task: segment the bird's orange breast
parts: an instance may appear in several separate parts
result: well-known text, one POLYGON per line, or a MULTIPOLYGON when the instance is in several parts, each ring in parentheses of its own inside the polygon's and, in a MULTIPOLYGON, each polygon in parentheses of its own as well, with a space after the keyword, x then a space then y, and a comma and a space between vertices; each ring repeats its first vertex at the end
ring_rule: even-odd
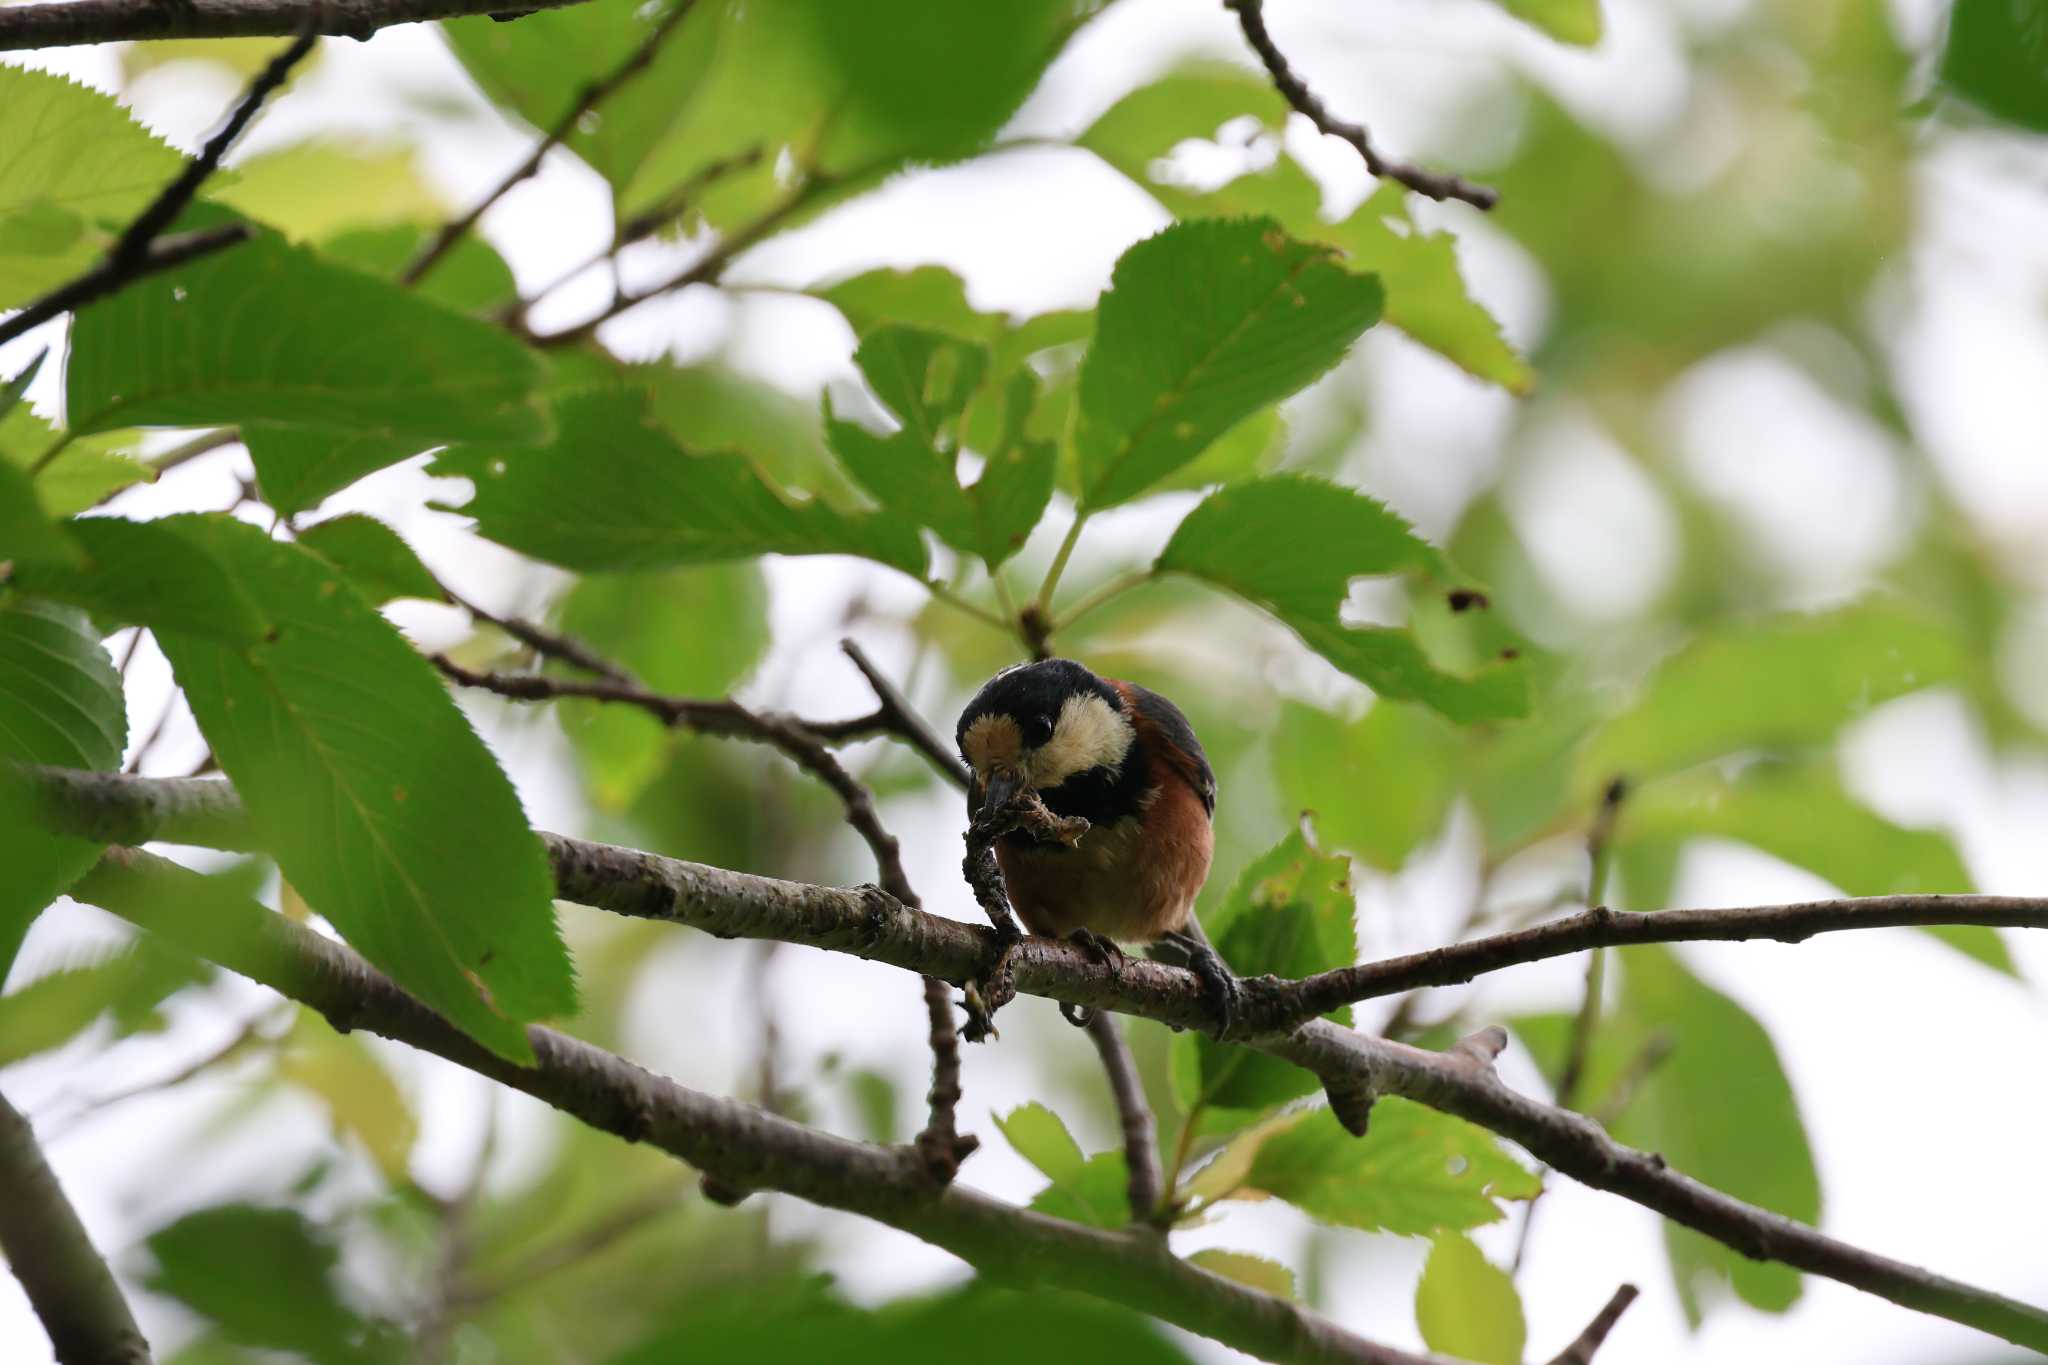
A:
POLYGON ((1210 867, 1214 838, 1206 808, 1193 789, 1175 775, 1155 786, 1137 815, 1090 829, 1075 848, 998 843, 994 852, 1012 902, 1026 928, 1037 934, 1062 937, 1081 927, 1122 942, 1147 943, 1184 926, 1210 867))

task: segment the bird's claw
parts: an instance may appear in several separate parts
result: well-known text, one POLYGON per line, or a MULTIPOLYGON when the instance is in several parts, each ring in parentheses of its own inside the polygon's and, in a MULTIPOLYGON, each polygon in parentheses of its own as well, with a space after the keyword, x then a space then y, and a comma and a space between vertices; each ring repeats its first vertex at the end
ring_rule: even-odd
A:
POLYGON ((1128 957, 1125 951, 1112 939, 1086 927, 1080 927, 1070 931, 1066 936, 1067 940, 1077 946, 1094 962, 1109 967, 1113 979, 1120 979, 1128 957))

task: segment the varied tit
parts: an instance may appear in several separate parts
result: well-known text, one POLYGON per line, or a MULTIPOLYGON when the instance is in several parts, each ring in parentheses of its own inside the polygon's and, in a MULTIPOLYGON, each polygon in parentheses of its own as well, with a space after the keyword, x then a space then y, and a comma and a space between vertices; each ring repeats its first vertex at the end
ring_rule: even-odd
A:
POLYGON ((1028 930, 1041 935, 1078 940, 1098 954, 1114 951, 1114 943, 1162 944, 1205 979, 1227 1032, 1238 992, 1236 980, 1204 939, 1192 905, 1209 872, 1213 848, 1214 775, 1188 720, 1169 699, 1133 683, 1104 679, 1072 660, 1052 659, 1011 667, 992 678, 969 703, 956 727, 959 750, 972 772, 970 813, 1034 791, 1055 815, 1084 817, 1090 829, 1072 846, 1017 829, 999 838, 993 851, 1012 905, 1028 930))

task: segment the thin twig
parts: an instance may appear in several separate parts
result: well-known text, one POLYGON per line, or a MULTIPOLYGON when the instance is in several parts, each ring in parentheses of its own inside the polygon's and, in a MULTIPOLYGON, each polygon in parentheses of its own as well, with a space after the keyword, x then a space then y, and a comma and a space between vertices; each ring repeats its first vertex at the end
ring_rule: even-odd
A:
MULTIPOLYGON (((966 766, 950 746, 944 743, 891 680, 872 662, 858 643, 849 638, 840 641, 840 648, 868 682, 879 703, 877 713, 858 722, 862 733, 879 732, 895 735, 926 756, 958 789, 966 790, 970 775, 966 766)), ((812 723, 811 728, 823 738, 834 738, 846 732, 831 723, 812 723)))
POLYGON ((475 618, 495 627, 544 657, 551 658, 622 686, 637 686, 630 673, 574 638, 515 617, 497 615, 456 594, 442 584, 442 591, 449 601, 475 618))
POLYGON ((607 74, 586 84, 575 100, 532 150, 529 155, 464 215, 446 224, 400 277, 400 284, 416 284, 472 230, 483 215, 514 187, 536 174, 548 153, 563 142, 585 116, 596 109, 650 65, 664 43, 693 8, 696 0, 676 0, 643 42, 607 74))
POLYGON ((313 49, 319 34, 309 25, 257 74, 223 124, 203 146, 201 152, 130 224, 109 252, 109 262, 116 267, 130 269, 139 264, 156 238, 183 212, 267 99, 285 81, 291 69, 313 49))
MULTIPOLYGON (((508 0, 179 0, 175 3, 145 4, 130 0, 70 0, 66 2, 0 6, 0 51, 173 38, 284 37, 301 32, 311 23, 321 33, 365 40, 386 26, 507 11, 508 0)), ((514 11, 529 12, 581 4, 586 0, 515 0, 514 11)))
POLYGON ((1624 1067, 1597 1108, 1590 1111, 1593 1118, 1604 1128, 1612 1128, 1624 1115, 1643 1085, 1671 1055, 1674 1049, 1673 1041, 1668 1033, 1660 1031, 1650 1037, 1624 1067))
POLYGON ((1632 1283, 1619 1286, 1609 1300, 1573 1342, 1551 1360, 1550 1365, 1589 1365, 1622 1315, 1638 1296, 1639 1291, 1632 1283))
POLYGON ((1146 1098, 1130 1052, 1112 1014, 1098 1010, 1091 1014, 1085 1027, 1103 1063, 1120 1120, 1127 1166, 1127 1191, 1132 1223, 1147 1224, 1161 1211, 1162 1183, 1156 1121, 1146 1098))
POLYGON ((1364 126, 1337 119, 1290 66, 1265 27, 1262 0, 1223 0, 1225 7, 1235 12, 1248 42, 1255 49, 1278 91, 1292 108, 1309 119, 1323 133, 1340 138, 1357 149, 1370 175, 1390 179, 1434 200, 1461 200, 1485 211, 1498 203, 1498 192, 1455 175, 1386 159, 1375 149, 1364 126))
MULTIPOLYGON (((159 239, 151 243, 136 262, 119 267, 110 259, 27 305, 0 324, 1 345, 54 318, 79 309, 147 277, 174 268, 239 243, 250 237, 250 230, 244 224, 229 224, 159 239)), ((11 8, 0 7, 0 16, 15 11, 11 8)), ((32 10, 41 6, 23 6, 19 9, 32 10)))
POLYGON ((150 1365, 150 1351, 117 1284, 44 1157, 28 1120, 0 1095, 0 1211, 0 1248, 49 1338, 55 1359, 65 1365, 150 1365))

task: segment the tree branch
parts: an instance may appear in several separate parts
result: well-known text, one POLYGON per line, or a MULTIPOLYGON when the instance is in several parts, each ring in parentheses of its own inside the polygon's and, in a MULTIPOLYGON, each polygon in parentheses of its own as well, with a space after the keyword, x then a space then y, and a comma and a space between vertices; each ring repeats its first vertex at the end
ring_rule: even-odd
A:
POLYGON ((1146 1224, 1162 1211, 1163 1178, 1160 1163, 1156 1122, 1148 1103, 1131 1054, 1111 1014, 1096 1010, 1089 1017, 1085 1027, 1100 1056, 1120 1119, 1127 1165, 1127 1195, 1133 1224, 1146 1224))
POLYGON ((42 1155, 28 1120, 0 1095, 0 1229, 0 1247, 48 1335, 59 1365, 150 1365, 150 1351, 110 1270, 92 1245, 74 1209, 42 1155))
POLYGON ((1638 1296, 1639 1292, 1633 1284, 1620 1285, 1607 1303, 1574 1341, 1550 1361, 1550 1365, 1589 1365, 1621 1316, 1638 1296))
POLYGON ((1424 168, 1387 159, 1375 149, 1364 126, 1337 119, 1289 65, 1265 26, 1262 0, 1223 0, 1225 7, 1236 13, 1244 34, 1266 68, 1277 90, 1293 109, 1310 119, 1319 131, 1346 141, 1359 152, 1370 175, 1393 180, 1434 200, 1459 199, 1485 211, 1498 203, 1498 192, 1450 173, 1430 171, 1424 168))
MULTIPOLYGON (((1621 1195, 1754 1258, 1775 1260, 2037 1349, 2048 1348, 2048 1312, 1837 1241, 1817 1230, 1737 1200, 1669 1168, 1661 1157, 1615 1143, 1594 1121, 1509 1090, 1490 1066, 1506 1035, 1489 1028, 1446 1053, 1429 1052, 1313 1019, 1282 1031, 1270 1001, 1305 983, 1248 982, 1243 1018, 1231 1037, 1303 1067, 1321 1077, 1340 1116, 1358 1132, 1371 1096, 1397 1095, 1467 1119, 1514 1141, 1539 1160, 1585 1184, 1621 1195)), ((622 914, 688 924, 723 937, 773 938, 846 953, 954 982, 967 981, 983 968, 997 942, 994 931, 912 909, 871 888, 848 890, 781 881, 543 833, 560 898, 622 914)), ((2048 899, 1987 896, 1904 896, 1740 909, 1628 915, 1590 912, 1557 923, 1581 927, 1551 940, 1530 940, 1552 926, 1500 936, 1519 945, 1452 979, 1589 946, 1583 935, 1597 929, 1605 943, 1804 937, 1827 929, 1943 923, 2048 926, 2048 899)), ((235 809, 224 783, 24 769, 39 797, 38 815, 55 831, 104 841, 187 840, 202 831, 232 848, 247 847, 247 834, 225 818, 235 809)), ((1201 1028, 1211 1020, 1203 985, 1193 972, 1136 957, 1114 967, 1065 942, 1029 937, 1011 952, 1016 990, 1077 1005, 1139 1015, 1179 1028, 1201 1028)), ((1403 966, 1389 991, 1422 984, 1403 966)))
POLYGON ((587 84, 575 100, 535 146, 529 155, 463 216, 446 224, 401 276, 400 282, 407 286, 417 283, 445 256, 506 193, 538 171, 548 152, 558 146, 576 127, 581 120, 650 65, 664 43, 694 7, 696 0, 676 0, 643 42, 606 75, 587 84))
MULTIPOLYGON (((179 0, 175 3, 139 3, 135 0, 68 0, 64 2, 0 6, 0 51, 170 38, 287 37, 311 27, 318 34, 366 39, 385 26, 508 11, 508 0, 179 0)), ((585 0, 512 0, 510 8, 520 13, 577 5, 585 0)))
POLYGON ((1066 1288, 1119 1302, 1270 1361, 1356 1362, 1365 1365, 1447 1365, 1439 1358, 1402 1352, 1366 1341, 1283 1300, 1254 1291, 1178 1259, 1154 1236, 1092 1229, 1008 1205, 957 1185, 934 1186, 914 1149, 856 1142, 805 1127, 753 1105, 692 1091, 595 1047, 538 1026, 527 1030, 537 1058, 532 1068, 514 1065, 480 1047, 343 946, 219 888, 201 875, 137 850, 113 849, 77 888, 76 895, 320 1011, 339 1030, 362 1028, 442 1057, 543 1101, 598 1129, 670 1152, 731 1189, 777 1191, 874 1219, 946 1249, 995 1279, 1066 1288))

